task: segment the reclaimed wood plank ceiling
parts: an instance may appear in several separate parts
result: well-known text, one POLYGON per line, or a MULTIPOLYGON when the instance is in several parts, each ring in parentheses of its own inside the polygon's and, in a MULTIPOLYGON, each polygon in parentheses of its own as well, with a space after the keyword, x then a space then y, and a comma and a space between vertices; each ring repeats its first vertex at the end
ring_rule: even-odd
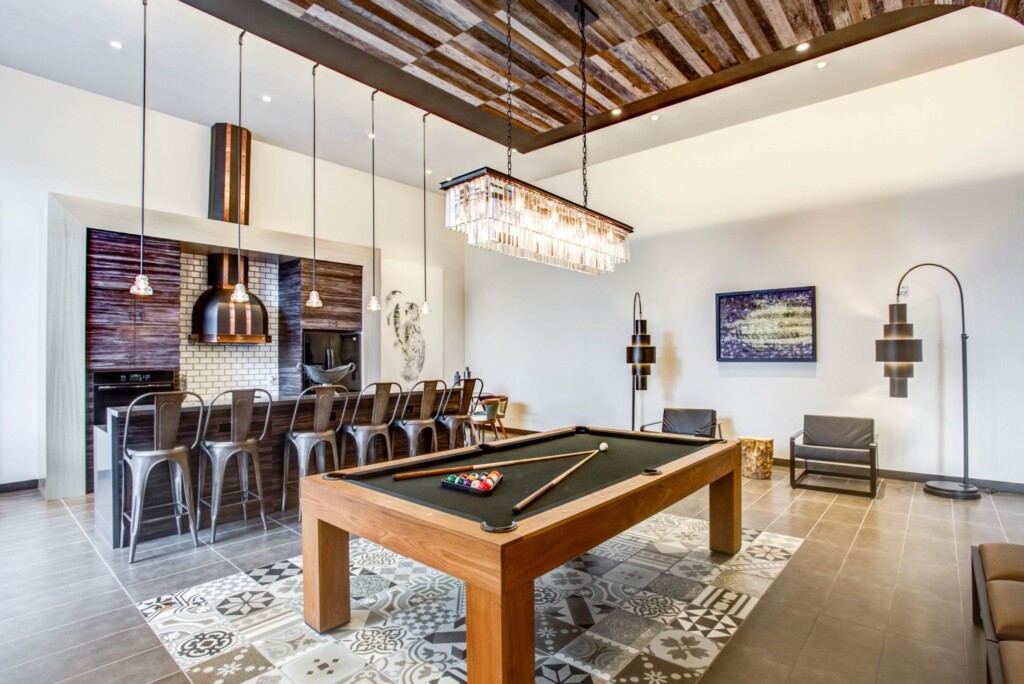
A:
MULTIPOLYGON (((1024 22, 1024 0, 586 0, 596 17, 587 27, 588 117, 593 115, 592 130, 939 16, 969 5, 985 7, 1024 22), (804 41, 813 47, 803 54, 792 49, 804 41)), ((505 138, 506 18, 503 0, 262 0, 258 3, 224 0, 184 0, 390 94, 503 143, 505 138), (252 8, 262 4, 282 20, 303 24, 283 30, 253 16, 252 8), (325 35, 371 59, 344 59, 353 52, 329 54, 329 44, 302 30, 325 35)), ((513 3, 513 109, 516 145, 525 152, 577 135, 580 130, 580 40, 575 16, 556 0, 519 0, 513 3)))

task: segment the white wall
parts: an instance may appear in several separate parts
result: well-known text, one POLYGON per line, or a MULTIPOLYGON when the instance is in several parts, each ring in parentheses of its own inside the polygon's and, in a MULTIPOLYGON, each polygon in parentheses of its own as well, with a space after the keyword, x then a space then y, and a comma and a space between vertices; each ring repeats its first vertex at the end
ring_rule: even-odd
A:
MULTIPOLYGON (((45 427, 41 420, 44 405, 45 237, 48 192, 53 192, 125 204, 139 204, 139 108, 0 66, 0 236, 0 413, 0 484, 45 477, 44 454, 45 427)), ((146 208, 206 217, 210 134, 208 127, 150 112, 146 208)), ((253 225, 307 235, 311 225, 310 191, 311 165, 310 157, 256 142, 253 147, 251 212, 253 225)), ((327 239, 366 245, 370 243, 369 175, 322 161, 318 167, 318 235, 327 239)), ((443 198, 433 194, 428 197, 429 263, 445 271, 445 358, 453 370, 463 364, 463 247, 457 236, 443 232, 443 198)), ((414 262, 422 260, 421 190, 378 178, 377 244, 385 258, 414 262)), ((410 163, 418 163, 418 150, 410 152, 410 163)))
MULTIPOLYGON (((639 394, 643 422, 658 420, 664 406, 714 407, 725 422, 726 433, 771 436, 781 457, 806 412, 875 417, 883 469, 958 475, 961 465, 959 308, 954 282, 941 272, 916 271, 909 279, 910 317, 925 345, 925 359, 910 384, 910 399, 891 399, 873 352, 902 271, 923 260, 943 263, 958 273, 966 290, 970 357, 972 476, 1024 483, 1024 464, 1010 435, 1024 413, 1024 364, 1019 341, 1024 332, 1019 293, 1024 291, 1024 144, 1019 136, 1024 50, 1018 49, 592 167, 591 205, 636 227, 632 262, 608 276, 586 277, 473 249, 466 258, 466 360, 489 389, 511 395, 511 424, 540 429, 576 424, 629 427, 630 377, 623 350, 629 341, 633 291, 640 290, 658 354, 649 392, 639 394), (720 364, 715 361, 715 292, 817 285, 819 361, 815 364, 720 364)), ((576 198, 579 173, 548 179, 543 186, 576 198)))

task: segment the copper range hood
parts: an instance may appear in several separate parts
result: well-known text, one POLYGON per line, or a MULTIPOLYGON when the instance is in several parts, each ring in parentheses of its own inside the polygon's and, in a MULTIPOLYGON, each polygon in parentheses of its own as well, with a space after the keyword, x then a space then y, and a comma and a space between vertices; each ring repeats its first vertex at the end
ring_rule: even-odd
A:
POLYGON ((248 287, 248 257, 242 257, 243 281, 249 290, 249 301, 245 303, 234 303, 230 299, 234 285, 238 280, 237 267, 238 261, 236 256, 225 253, 207 255, 209 288, 199 297, 194 306, 192 316, 192 333, 190 338, 193 342, 217 344, 261 344, 270 342, 268 313, 265 305, 248 287))

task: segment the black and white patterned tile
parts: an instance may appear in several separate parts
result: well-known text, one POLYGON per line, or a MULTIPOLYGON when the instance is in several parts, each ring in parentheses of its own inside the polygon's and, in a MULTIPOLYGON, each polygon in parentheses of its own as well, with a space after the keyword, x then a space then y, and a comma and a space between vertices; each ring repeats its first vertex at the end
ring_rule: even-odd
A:
MULTIPOLYGON (((359 537, 350 539, 352 604, 351 622, 322 635, 304 624, 302 557, 290 558, 136 604, 143 617, 194 684, 210 682, 261 684, 306 682, 467 684, 466 665, 465 587, 462 582, 359 537)), ((544 575, 534 582, 536 681, 561 684, 598 682, 663 683, 694 681, 701 677, 799 547, 802 539, 744 529, 741 551, 733 556, 708 550, 708 521, 659 514, 544 575)))

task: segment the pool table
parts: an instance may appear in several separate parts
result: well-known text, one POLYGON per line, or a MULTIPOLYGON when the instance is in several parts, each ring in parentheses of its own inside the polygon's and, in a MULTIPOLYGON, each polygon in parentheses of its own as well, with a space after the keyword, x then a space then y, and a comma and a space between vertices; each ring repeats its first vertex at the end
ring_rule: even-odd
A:
POLYGON ((737 442, 677 435, 582 427, 572 427, 438 453, 346 470, 339 473, 306 477, 302 484, 305 621, 320 633, 340 626, 350 619, 348 534, 353 533, 466 582, 468 678, 475 684, 490 682, 517 683, 534 681, 534 579, 601 543, 703 487, 710 484, 710 548, 735 554, 741 543, 740 447, 737 442), (488 497, 442 488, 442 476, 395 480, 394 474, 405 471, 473 465, 596 449, 602 441, 610 446, 515 517, 511 509, 518 502, 585 457, 579 456, 498 468, 504 479, 488 497))

